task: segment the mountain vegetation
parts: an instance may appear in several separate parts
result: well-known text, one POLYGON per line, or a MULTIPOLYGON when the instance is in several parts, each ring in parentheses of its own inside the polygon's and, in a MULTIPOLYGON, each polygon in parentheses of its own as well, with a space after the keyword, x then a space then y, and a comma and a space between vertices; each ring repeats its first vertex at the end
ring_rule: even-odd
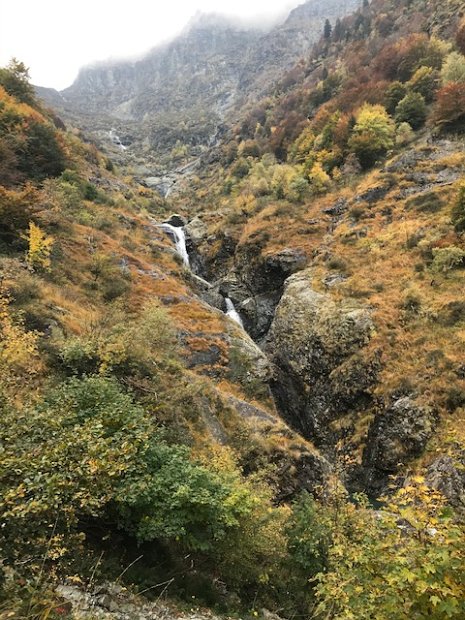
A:
MULTIPOLYGON (((197 165, 179 178, 169 200, 149 188, 133 165, 145 157, 135 142, 128 150, 96 143, 107 119, 96 120, 94 135, 78 129, 80 111, 62 111, 68 126, 38 98, 23 64, 15 59, 0 71, 0 493, 0 618, 26 619, 155 617, 140 610, 168 595, 178 606, 167 614, 184 616, 183 606, 203 606, 240 617, 397 620, 463 618, 465 614, 465 385, 463 288, 465 261, 465 18, 460 0, 373 0, 346 17, 321 16, 320 38, 293 67, 282 66, 277 87, 237 103, 214 144, 199 138, 202 149, 173 152, 170 136, 159 150, 173 168, 199 154, 197 165), (184 264, 160 223, 183 224, 191 268, 184 264), (246 331, 227 315, 226 299, 235 303, 246 331), (131 612, 119 613, 131 596, 131 612)), ((220 26, 230 54, 237 54, 236 38, 220 26)), ((81 94, 82 75, 72 90, 77 98, 81 94)), ((156 151, 145 159, 148 173, 156 151)))

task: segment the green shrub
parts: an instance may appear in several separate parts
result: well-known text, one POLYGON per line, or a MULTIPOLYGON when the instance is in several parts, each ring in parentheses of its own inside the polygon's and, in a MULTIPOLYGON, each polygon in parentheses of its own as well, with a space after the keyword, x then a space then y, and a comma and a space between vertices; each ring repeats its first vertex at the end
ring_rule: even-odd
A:
POLYGON ((385 105, 386 109, 389 114, 393 114, 398 103, 406 96, 407 92, 407 87, 402 83, 398 81, 394 82, 387 88, 385 98, 385 105))
POLYGON ((456 246, 449 246, 444 248, 433 248, 432 252, 433 254, 433 258, 432 269, 435 271, 444 273, 460 267, 464 265, 465 257, 465 250, 456 246))
POLYGON ((423 96, 427 103, 431 103, 438 88, 439 82, 439 76, 438 72, 429 67, 425 67, 423 66, 418 69, 407 84, 408 89, 423 96))
POLYGON ((395 109, 395 118, 397 123, 408 123, 414 130, 420 128, 425 122, 427 115, 427 109, 424 97, 420 93, 414 92, 410 92, 399 102, 395 109))
POLYGON ((454 520, 451 511, 445 507, 440 494, 428 488, 421 477, 415 477, 390 501, 385 509, 374 512, 365 502, 359 507, 349 504, 339 503, 328 510, 327 522, 331 528, 331 538, 326 569, 318 574, 316 617, 339 619, 372 618, 399 620, 421 618, 461 620, 465 613, 465 553, 463 525, 454 520))

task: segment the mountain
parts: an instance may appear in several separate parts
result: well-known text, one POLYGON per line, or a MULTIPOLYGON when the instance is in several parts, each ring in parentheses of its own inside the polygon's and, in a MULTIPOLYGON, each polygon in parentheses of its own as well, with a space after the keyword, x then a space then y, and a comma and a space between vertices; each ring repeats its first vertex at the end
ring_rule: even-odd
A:
MULTIPOLYGON (((279 77, 309 51, 321 35, 325 19, 336 20, 356 7, 358 0, 311 0, 292 11, 284 22, 267 32, 254 28, 249 28, 218 15, 199 15, 188 25, 183 33, 172 41, 155 48, 140 60, 103 63, 82 69, 73 85, 59 93, 66 101, 65 109, 82 124, 93 129, 115 124, 121 133, 127 133, 136 150, 142 150, 147 145, 157 153, 164 153, 177 145, 186 148, 192 154, 215 142, 224 125, 244 103, 273 90, 279 77)), ((56 97, 45 99, 52 105, 56 104, 56 97)))

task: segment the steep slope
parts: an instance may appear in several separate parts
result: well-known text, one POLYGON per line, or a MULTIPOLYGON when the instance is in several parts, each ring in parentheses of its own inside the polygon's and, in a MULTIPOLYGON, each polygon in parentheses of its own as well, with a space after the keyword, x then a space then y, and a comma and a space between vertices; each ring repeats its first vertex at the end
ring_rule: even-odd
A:
MULTIPOLYGON (((0 381, 2 424, 0 435, 0 504, 1 524, 0 613, 13 617, 57 617, 70 605, 54 592, 54 586, 67 575, 80 574, 80 581, 126 576, 130 584, 169 582, 175 592, 186 598, 191 590, 203 597, 203 583, 213 582, 204 598, 226 603, 228 596, 244 596, 261 582, 263 571, 276 572, 285 547, 282 527, 290 509, 277 505, 291 500, 303 489, 318 495, 332 476, 328 462, 278 417, 268 386, 274 370, 261 350, 225 312, 225 301, 187 268, 160 224, 169 217, 166 202, 130 178, 118 178, 110 161, 74 134, 63 131, 37 101, 19 64, 0 71, 0 104, 0 336, 0 381), (133 555, 138 545, 152 547, 152 552, 133 555), (135 574, 128 569, 139 561, 135 574)), ((270 601, 281 595, 266 587, 270 601)))
POLYGON ((284 617, 462 620, 465 613, 464 444, 465 375, 464 371, 465 175, 465 21, 459 0, 375 0, 327 31, 310 56, 283 77, 273 96, 243 107, 230 134, 198 160, 197 175, 187 176, 170 202, 163 201, 130 177, 119 179, 96 149, 53 127, 46 113, 33 100, 26 104, 1 91, 3 123, 1 176, 2 270, 6 292, 0 299, 3 428, 0 444, 1 573, 0 610, 10 617, 75 617, 93 607, 101 617, 152 614, 153 605, 127 592, 126 585, 157 600, 168 590, 189 602, 198 600, 225 610, 270 620, 269 608, 284 617), (186 264, 180 226, 186 235, 191 271, 186 264), (231 303, 238 311, 252 339, 238 325, 231 303), (177 252, 165 232, 177 239, 177 252))
MULTIPOLYGON (((293 71, 284 93, 272 101, 266 99, 244 111, 243 119, 235 128, 235 138, 210 155, 202 178, 175 197, 180 208, 189 203, 189 212, 197 212, 192 232, 209 278, 217 278, 217 288, 233 299, 251 335, 265 347, 279 371, 272 387, 281 413, 294 428, 316 443, 329 459, 340 464, 348 484, 375 497, 392 485, 402 485, 411 467, 432 468, 436 482, 456 504, 462 506, 461 439, 450 449, 451 414, 462 420, 463 404, 461 290, 463 286, 463 229, 459 213, 463 203, 463 90, 459 73, 449 71, 454 62, 465 68, 465 58, 452 47, 461 45, 460 3, 376 1, 339 23, 329 38, 320 40, 312 57, 293 71), (436 452, 454 456, 438 475, 436 452)), ((463 438, 459 421, 454 432, 463 438)))

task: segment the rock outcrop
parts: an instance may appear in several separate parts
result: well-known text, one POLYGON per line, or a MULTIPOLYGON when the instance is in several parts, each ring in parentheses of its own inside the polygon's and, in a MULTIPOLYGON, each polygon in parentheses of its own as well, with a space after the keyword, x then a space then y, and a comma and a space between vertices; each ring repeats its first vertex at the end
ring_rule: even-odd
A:
POLYGON ((438 420, 437 413, 432 407, 419 404, 411 396, 402 396, 377 413, 368 433, 367 443, 363 459, 366 472, 365 488, 370 495, 377 496, 384 490, 389 477, 397 473, 400 468, 422 454, 428 441, 431 437, 438 420))
POLYGON ((439 457, 432 462, 427 469, 426 477, 426 481, 429 486, 441 492, 455 509, 463 514, 465 511, 465 450, 461 449, 457 446, 458 455, 454 458, 447 455, 439 457))
POLYGON ((288 423, 305 437, 311 439, 327 454, 331 454, 342 432, 334 423, 345 416, 366 410, 372 403, 370 389, 375 385, 380 366, 378 356, 365 354, 364 348, 369 343, 374 327, 369 308, 352 301, 334 301, 329 295, 318 292, 312 288, 312 270, 306 270, 292 276, 287 280, 285 290, 277 309, 268 337, 267 349, 277 369, 272 388, 279 409, 288 423))

